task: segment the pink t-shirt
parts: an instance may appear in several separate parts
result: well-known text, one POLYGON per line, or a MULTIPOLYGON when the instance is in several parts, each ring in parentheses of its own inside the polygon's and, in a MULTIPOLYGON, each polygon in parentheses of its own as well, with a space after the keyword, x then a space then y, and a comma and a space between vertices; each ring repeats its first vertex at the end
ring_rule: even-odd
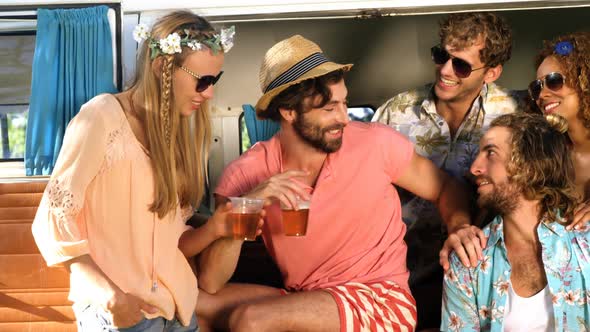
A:
MULTIPOLYGON (((406 264, 405 226, 401 218, 401 208, 398 194, 393 184, 409 164, 413 153, 413 146, 407 139, 389 127, 376 123, 351 122, 344 130, 342 147, 336 152, 329 154, 319 175, 312 197, 306 236, 292 237, 284 235, 279 204, 275 203, 267 208, 267 216, 263 231, 263 238, 267 249, 281 270, 286 288, 293 290, 312 290, 352 282, 368 283, 386 280, 392 280, 408 291, 408 272, 406 264)), ((281 149, 278 137, 274 136, 270 140, 258 143, 225 169, 215 193, 226 197, 243 195, 260 183, 275 174, 282 172, 281 149)))

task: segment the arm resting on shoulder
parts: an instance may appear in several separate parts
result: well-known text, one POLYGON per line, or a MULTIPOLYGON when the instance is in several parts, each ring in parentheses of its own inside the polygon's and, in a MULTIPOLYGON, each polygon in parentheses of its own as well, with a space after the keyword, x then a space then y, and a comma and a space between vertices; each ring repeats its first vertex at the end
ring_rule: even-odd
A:
POLYGON ((414 152, 409 166, 398 180, 397 184, 419 196, 432 202, 436 205, 442 218, 446 225, 449 235, 440 253, 440 263, 446 271, 449 266, 448 257, 451 251, 455 251, 465 266, 475 266, 478 260, 483 259, 482 252, 486 245, 487 241, 481 229, 471 225, 468 191, 466 187, 457 180, 438 168, 429 160, 418 155, 414 152))
POLYGON ((429 160, 419 155, 414 152, 411 158, 410 164, 397 180, 396 184, 427 200, 432 202, 437 206, 438 210, 450 233, 462 226, 470 224, 469 200, 466 188, 458 181, 437 167, 429 160))

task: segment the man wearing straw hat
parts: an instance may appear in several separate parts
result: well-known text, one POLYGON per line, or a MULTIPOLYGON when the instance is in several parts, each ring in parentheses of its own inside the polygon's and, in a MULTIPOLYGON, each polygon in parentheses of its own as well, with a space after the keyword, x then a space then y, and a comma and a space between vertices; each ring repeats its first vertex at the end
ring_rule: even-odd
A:
POLYGON ((258 143, 227 167, 215 192, 218 205, 233 196, 268 199, 262 234, 267 249, 282 272, 285 290, 259 285, 225 284, 234 271, 243 240, 221 239, 208 248, 200 259, 212 267, 199 273, 200 287, 209 294, 200 295, 197 309, 201 326, 208 324, 233 331, 378 331, 413 331, 416 323, 416 307, 408 286, 408 272, 406 265, 405 226, 402 221, 399 197, 393 183, 436 204, 448 227, 454 229, 469 223, 465 195, 458 184, 428 160, 416 154, 410 141, 389 127, 376 123, 349 122, 346 103, 347 91, 343 74, 352 67, 329 61, 316 44, 298 35, 275 44, 266 54, 259 74, 263 93, 255 108, 259 117, 278 121, 282 129, 270 140, 258 143), (297 237, 284 236, 279 203, 292 207, 298 199, 311 200, 306 236, 297 237))

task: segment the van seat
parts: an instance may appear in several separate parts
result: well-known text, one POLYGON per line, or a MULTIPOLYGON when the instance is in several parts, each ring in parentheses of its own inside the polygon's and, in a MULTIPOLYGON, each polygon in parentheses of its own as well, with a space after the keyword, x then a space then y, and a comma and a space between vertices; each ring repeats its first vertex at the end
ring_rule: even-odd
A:
POLYGON ((48 267, 39 252, 33 238, 31 231, 31 225, 47 182, 0 183, 0 252, 0 331, 7 332, 25 331, 46 332, 76 332, 75 317, 71 308, 71 303, 67 299, 69 288, 69 276, 65 268, 48 267))

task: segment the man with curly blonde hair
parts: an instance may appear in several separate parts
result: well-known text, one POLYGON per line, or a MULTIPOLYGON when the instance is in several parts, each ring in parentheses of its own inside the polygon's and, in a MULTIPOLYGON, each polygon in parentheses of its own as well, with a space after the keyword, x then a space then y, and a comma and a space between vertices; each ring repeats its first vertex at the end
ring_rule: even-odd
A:
POLYGON ((444 278, 441 331, 587 331, 590 326, 590 305, 587 298, 590 293, 590 229, 587 225, 576 231, 570 232, 565 229, 572 221, 578 197, 574 184, 575 174, 567 137, 558 130, 564 119, 548 122, 539 114, 514 113, 494 119, 480 143, 480 150, 471 168, 471 173, 475 176, 479 194, 478 205, 491 209, 497 216, 483 231, 489 238, 483 253, 483 260, 473 267, 465 267, 454 252, 450 257, 451 266, 444 278))
MULTIPOLYGON (((413 141, 417 152, 433 161, 439 168, 460 179, 464 178, 477 152, 478 142, 492 120, 500 115, 514 112, 518 107, 517 99, 514 94, 492 83, 500 77, 504 63, 511 58, 511 31, 505 20, 492 13, 459 13, 450 15, 440 23, 440 44, 431 47, 431 55, 436 68, 436 81, 418 89, 402 93, 389 100, 377 110, 373 120, 389 125, 413 141)), ((405 239, 408 245, 408 267, 411 271, 410 284, 417 301, 419 322, 418 328, 439 326, 437 305, 441 290, 442 270, 439 265, 439 252, 443 246, 445 234, 440 217, 433 205, 412 195, 406 195, 403 205, 403 218, 409 229, 405 239)), ((466 244, 465 250, 474 265, 476 253, 480 253, 479 243, 466 244)), ((463 262, 468 263, 467 255, 462 255, 463 262)), ((482 233, 472 230, 474 237, 482 233)), ((447 252, 440 256, 446 258, 447 252)))

